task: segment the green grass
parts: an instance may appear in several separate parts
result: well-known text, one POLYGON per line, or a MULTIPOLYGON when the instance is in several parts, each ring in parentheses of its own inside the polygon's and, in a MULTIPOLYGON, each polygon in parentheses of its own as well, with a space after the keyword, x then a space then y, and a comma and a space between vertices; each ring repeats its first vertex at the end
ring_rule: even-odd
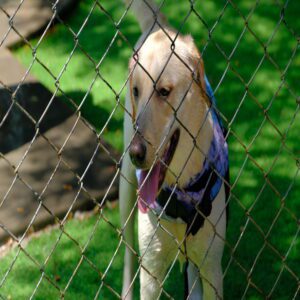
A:
MULTIPOLYGON (((9 299, 28 299, 34 294, 34 299, 57 299, 64 294, 65 299, 93 299, 98 292, 98 299, 117 299, 117 295, 121 290, 121 277, 123 265, 124 243, 119 243, 118 226, 119 221, 117 208, 111 210, 107 208, 102 213, 82 220, 77 219, 69 220, 64 227, 64 232, 57 228, 30 239, 24 250, 14 249, 0 262, 0 275, 2 279, 16 256, 18 257, 7 277, 4 285, 0 291, 0 298, 9 299), (43 270, 43 277, 40 270, 43 270), (33 289, 37 286, 36 291, 33 289)), ((175 266, 165 290, 174 297, 183 293, 182 286, 179 282, 180 278, 174 275, 179 272, 179 265, 175 266)), ((135 297, 138 298, 138 284, 135 289, 135 297)))
MULTIPOLYGON (((240 299, 250 282, 245 299, 262 299, 270 292, 280 271, 284 267, 272 296, 273 299, 291 299, 296 291, 300 275, 300 244, 298 238, 292 243, 299 229, 300 193, 300 183, 296 161, 300 156, 299 136, 300 128, 300 119, 295 97, 300 95, 299 74, 300 61, 299 46, 295 37, 300 31, 300 6, 294 1, 290 1, 285 11, 285 24, 281 23, 277 26, 280 16, 280 10, 272 0, 260 2, 247 22, 255 36, 246 30, 228 64, 224 56, 230 56, 243 30, 245 25, 237 10, 229 4, 212 34, 212 39, 208 42, 208 30, 193 12, 181 29, 183 33, 191 33, 203 55, 207 75, 213 87, 217 86, 227 67, 222 83, 216 92, 218 106, 224 117, 224 123, 230 126, 231 133, 229 139, 232 191, 233 195, 230 202, 230 220, 223 264, 226 271, 224 292, 226 299, 240 299), (274 32, 273 37, 267 48, 267 55, 264 59, 264 47, 274 32), (244 85, 251 79, 247 89, 244 85)), ((81 110, 84 116, 100 131, 115 107, 116 110, 103 133, 105 138, 118 149, 122 149, 122 108, 117 105, 116 96, 120 94, 122 102, 126 91, 122 90, 127 74, 127 61, 132 52, 129 44, 134 45, 139 35, 138 27, 131 15, 126 16, 119 26, 128 43, 118 36, 99 68, 99 72, 112 88, 108 87, 96 74, 94 65, 100 60, 115 33, 115 27, 103 12, 96 7, 86 25, 78 36, 78 40, 85 53, 75 43, 70 31, 63 25, 56 25, 40 43, 36 53, 37 58, 43 62, 52 75, 35 60, 32 71, 52 92, 56 89, 53 77, 59 78, 59 88, 78 103, 85 99, 81 110), (69 62, 70 54, 75 46, 75 50, 69 62), (92 79, 97 79, 91 88, 92 79), (67 68, 61 75, 67 61, 67 68)), ((97 230, 93 261, 97 266, 103 254, 106 258, 101 265, 103 270, 114 251, 119 239, 114 231, 97 230)), ((33 291, 37 281, 23 284, 27 260, 25 256, 16 261, 22 271, 13 273, 0 291, 6 295, 33 291)), ((69 291, 78 300, 81 292, 87 297, 95 294, 95 286, 99 285, 97 274, 88 275, 91 268, 87 268, 76 284, 72 281, 69 291), (88 288, 92 281, 88 276, 95 276, 94 288, 88 288)), ((198 1, 195 9, 210 29, 215 23, 223 7, 221 1, 198 1)), ((72 243, 66 242, 56 256, 61 272, 72 272, 80 255, 72 243)), ((167 0, 163 9, 172 25, 178 29, 189 10, 188 1, 173 2, 167 0)), ((91 7, 93 1, 83 1, 68 21, 69 27, 77 34, 91 7)), ((116 22, 125 10, 119 1, 106 1, 100 1, 116 22)), ((108 283, 120 291, 121 277, 121 254, 115 267, 109 271, 108 283)), ((32 52, 29 47, 23 47, 15 50, 16 56, 28 67, 33 60, 32 52)), ((247 16, 254 5, 254 0, 235 1, 241 14, 247 16)), ((89 235, 94 221, 92 220, 81 226, 83 240, 89 235)), ((108 216, 117 224, 118 214, 111 212, 108 216)), ((42 255, 41 251, 32 241, 32 251, 39 250, 35 255, 42 255)), ((1 264, 9 265, 11 254, 1 264)), ((49 267, 49 275, 54 276, 56 270, 49 267)), ((59 284, 65 286, 68 276, 63 278, 59 284)), ((32 39, 32 45, 36 45, 39 39, 32 39)), ((75 225, 72 221, 68 226, 72 230, 75 225)), ((38 277, 40 273, 28 267, 38 277)), ((107 290, 107 298, 114 298, 107 290)), ((42 248, 49 243, 38 243, 42 248)))

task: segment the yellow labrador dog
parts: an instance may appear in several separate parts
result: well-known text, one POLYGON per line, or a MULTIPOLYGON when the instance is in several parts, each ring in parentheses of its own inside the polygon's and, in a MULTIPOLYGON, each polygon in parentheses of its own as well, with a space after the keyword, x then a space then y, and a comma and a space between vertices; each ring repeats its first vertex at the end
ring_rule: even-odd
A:
POLYGON ((126 1, 140 23, 142 34, 135 47, 135 52, 129 63, 129 78, 124 126, 124 142, 126 152, 122 164, 120 184, 120 203, 121 221, 126 245, 122 298, 133 299, 134 255, 131 249, 134 239, 134 212, 138 206, 138 236, 140 255, 140 299, 158 299, 164 291, 162 287, 169 268, 177 258, 184 265, 186 288, 186 298, 191 299, 219 299, 223 297, 223 280, 221 262, 225 238, 226 220, 226 201, 228 194, 228 154, 223 128, 214 106, 214 97, 204 73, 203 62, 191 36, 182 36, 169 27, 154 2, 147 0, 126 1))

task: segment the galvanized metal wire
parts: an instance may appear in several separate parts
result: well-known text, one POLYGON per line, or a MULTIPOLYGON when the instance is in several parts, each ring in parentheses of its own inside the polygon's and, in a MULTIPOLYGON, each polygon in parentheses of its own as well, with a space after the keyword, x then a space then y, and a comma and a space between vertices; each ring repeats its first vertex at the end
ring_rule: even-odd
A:
MULTIPOLYGON (((99 279, 99 287, 93 299, 98 299, 104 286, 111 292, 111 298, 121 298, 121 291, 114 289, 107 275, 122 247, 127 246, 137 258, 139 262, 132 284, 138 281, 138 276, 141 268, 145 269, 142 263, 143 256, 127 242, 123 235, 124 228, 115 225, 105 214, 106 200, 111 189, 120 176, 133 185, 132 181, 121 172, 122 161, 131 144, 124 145, 124 151, 117 158, 102 137, 106 131, 117 110, 121 109, 134 118, 124 105, 122 98, 131 74, 129 74, 119 90, 115 89, 110 82, 110 78, 105 78, 100 69, 117 39, 121 38, 124 43, 131 51, 134 58, 138 51, 123 31, 122 22, 130 12, 131 4, 126 8, 118 21, 100 0, 94 0, 78 31, 74 31, 66 19, 56 11, 60 0, 50 1, 53 14, 47 24, 38 34, 36 43, 32 44, 31 40, 21 34, 14 24, 14 19, 26 0, 21 0, 12 15, 0 4, 0 13, 6 16, 9 30, 0 39, 0 50, 11 31, 16 33, 24 44, 32 53, 32 59, 23 77, 16 86, 11 87, 0 79, 0 88, 9 94, 9 102, 0 122, 0 131, 2 131, 14 108, 35 127, 35 131, 16 165, 9 160, 8 153, 0 153, 1 160, 10 168, 14 175, 13 179, 5 194, 0 200, 0 211, 8 201, 16 182, 21 182, 26 190, 30 190, 36 199, 37 206, 35 211, 22 234, 15 234, 0 219, 0 228, 14 243, 17 249, 12 258, 0 281, 0 299, 9 299, 1 290, 21 253, 25 255, 41 273, 29 299, 34 299, 43 279, 57 290, 61 299, 67 296, 69 288, 81 265, 86 262, 93 272, 97 272, 99 279), (52 97, 41 115, 36 119, 17 98, 21 88, 31 72, 35 64, 40 65, 53 81, 52 97), (42 191, 35 190, 33 182, 28 182, 20 170, 37 139, 43 139, 57 156, 57 163, 42 191), (53 74, 46 62, 40 59, 37 54, 40 46, 50 33, 56 22, 65 27, 73 38, 74 44, 63 67, 58 75, 53 74), (58 95, 63 95, 72 109, 75 116, 73 125, 62 146, 58 147, 40 128, 46 114, 58 95), (59 228, 60 232, 42 264, 27 251, 25 241, 32 231, 38 215, 42 209, 47 211, 59 228), (77 181, 75 197, 62 218, 56 215, 45 203, 45 195, 58 170, 62 166, 71 172, 77 181), (79 50, 93 66, 94 76, 79 103, 70 97, 61 85, 61 79, 65 74, 71 60, 75 59, 74 52, 79 50), (99 60, 95 60, 86 49, 86 45, 80 41, 80 36, 96 9, 107 17, 106 22, 114 27, 113 37, 99 60), (82 114, 82 109, 95 84, 99 79, 111 90, 115 104, 102 128, 98 131, 82 114), (78 123, 82 122, 98 141, 92 155, 80 175, 63 156, 78 123), (74 209, 77 200, 82 193, 92 201, 97 210, 97 220, 84 245, 82 245, 64 229, 74 209), (46 268, 48 263, 63 237, 69 238, 75 250, 80 251, 80 258, 67 283, 63 288, 56 282, 46 268), (93 261, 86 255, 86 251, 95 234, 100 222, 104 222, 119 236, 118 245, 104 271, 100 271, 97 262, 93 261), (107 155, 115 166, 115 171, 111 182, 107 187, 104 196, 99 200, 90 193, 84 182, 87 173, 93 164, 96 156, 100 150, 107 155)), ((285 13, 290 1, 270 1, 280 12, 273 31, 268 33, 269 38, 265 42, 251 27, 250 20, 260 4, 260 0, 253 1, 246 15, 239 4, 232 0, 223 1, 222 8, 211 25, 205 19, 205 11, 199 11, 195 1, 186 0, 187 14, 180 17, 180 24, 175 39, 171 38, 166 30, 158 23, 173 45, 191 16, 196 19, 202 29, 206 29, 207 39, 200 49, 204 60, 210 47, 214 47, 227 64, 218 81, 213 83, 214 92, 218 98, 219 89, 226 85, 226 78, 229 74, 244 88, 240 99, 235 99, 235 109, 232 116, 226 115, 219 106, 215 107, 228 131, 226 138, 229 143, 229 152, 232 139, 243 150, 244 158, 230 183, 222 177, 224 184, 232 188, 227 206, 233 204, 244 212, 245 220, 241 228, 236 228, 236 240, 224 239, 226 250, 229 254, 229 259, 223 264, 224 282, 232 268, 238 271, 246 281, 240 292, 241 299, 247 299, 249 290, 253 289, 260 298, 272 299, 275 290, 279 288, 281 275, 287 271, 297 287, 291 299, 298 299, 300 286, 299 271, 286 262, 290 254, 299 242, 299 212, 292 210, 286 201, 291 191, 299 180, 300 154, 286 142, 290 131, 299 116, 300 103, 299 92, 286 79, 293 61, 299 56, 299 48, 300 38, 296 28, 287 21, 285 13), (281 80, 267 104, 262 106, 260 98, 250 89, 264 63, 270 64, 281 80), (255 46, 263 50, 263 54, 258 63, 249 59, 248 63, 252 64, 253 70, 246 80, 233 63, 234 58, 245 35, 250 35, 255 42, 255 46), (235 11, 237 19, 242 20, 244 27, 237 39, 232 45, 232 49, 228 54, 213 33, 221 28, 226 12, 229 8, 235 11), (266 168, 252 153, 252 147, 259 138, 265 125, 270 126, 275 133, 273 139, 279 139, 280 145, 275 155, 271 154, 272 163, 266 168), (281 262, 275 279, 271 284, 271 289, 265 289, 252 278, 258 264, 262 263, 262 254, 267 250, 281 262), (257 194, 251 196, 251 205, 245 205, 237 188, 246 167, 250 162, 264 179, 263 183, 257 194), (238 130, 240 113, 246 101, 252 101, 257 114, 264 115, 249 142, 242 139, 238 130), (273 56, 269 49, 278 31, 283 27, 290 33, 290 39, 296 43, 286 64, 283 68, 273 56), (270 113, 272 108, 282 89, 288 91, 288 97, 295 100, 294 111, 286 128, 280 128, 270 113), (289 160, 294 162, 297 167, 288 184, 288 188, 283 193, 269 177, 283 153, 287 153, 289 160), (291 236, 289 247, 283 253, 270 237, 283 213, 287 215, 290 222, 294 222, 297 229, 291 236), (280 206, 266 231, 256 219, 255 210, 261 202, 262 194, 269 190, 273 191, 269 201, 277 201, 280 206), (253 259, 250 265, 240 256, 239 247, 251 226, 263 241, 257 252, 252 254, 253 259)), ((180 255, 187 256, 183 243, 178 241, 160 222, 163 214, 157 215, 158 222, 156 230, 162 230, 171 236, 178 250, 176 258, 180 255)), ((162 294, 169 299, 175 298, 163 287, 175 265, 175 259, 163 281, 157 280, 162 289, 162 294)), ((142 64, 137 59, 135 64, 140 66, 152 81, 155 89, 156 82, 142 64)), ((175 46, 159 77, 167 66, 171 57, 175 56, 185 63, 176 52, 175 46)), ((169 103, 176 119, 185 131, 189 131, 176 116, 177 110, 169 103)), ((162 11, 168 0, 161 0, 158 8, 162 11)), ((182 104, 193 83, 193 78, 182 100, 182 104)), ((195 149, 205 154, 195 142, 195 149)), ((164 141, 158 149, 154 149, 158 160, 158 152, 164 141)), ((133 215, 136 207, 133 207, 129 219, 133 215)), ((174 174, 178 181, 181 174, 174 174)), ((222 299, 221 295, 216 294, 216 298, 222 299)), ((215 231, 216 237, 223 238, 215 231)), ((150 271, 146 270, 151 276, 155 277, 150 271)), ((234 225, 229 222, 229 228, 234 225)), ((208 280, 203 276, 202 280, 208 280)))

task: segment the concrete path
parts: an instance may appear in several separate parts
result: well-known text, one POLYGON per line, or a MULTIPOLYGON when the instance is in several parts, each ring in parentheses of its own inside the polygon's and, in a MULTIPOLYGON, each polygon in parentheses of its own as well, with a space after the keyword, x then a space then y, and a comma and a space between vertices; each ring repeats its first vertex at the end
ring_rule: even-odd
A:
MULTIPOLYGON (((0 45, 3 46, 9 47, 17 43, 22 42, 23 38, 28 38, 32 34, 40 30, 49 23, 53 15, 53 12, 51 3, 55 3, 57 1, 43 0, 23 0, 20 6, 20 0, 0 0, 0 45)), ((78 2, 73 0, 60 0, 56 8, 59 15, 64 13, 78 2)))
MULTIPOLYGON (((18 85, 26 74, 26 70, 20 64, 12 54, 7 48, 1 47, 0 50, 0 88, 4 89, 3 85, 9 86, 18 85)), ((29 73, 24 81, 25 82, 27 83, 32 82, 36 82, 36 79, 30 74, 29 73)), ((1 35, 0 33, 0 37, 1 39, 1 35)))
MULTIPOLYGON (((0 195, 0 242, 9 238, 9 231, 17 235, 22 234, 27 230, 38 229, 54 221, 55 217, 61 219, 65 217, 68 210, 72 210, 90 208, 94 206, 92 199, 101 202, 106 193, 108 199, 117 199, 117 178, 113 183, 112 187, 108 190, 116 171, 115 165, 111 157, 99 149, 97 151, 98 140, 95 134, 80 120, 73 116, 60 125, 44 133, 46 138, 40 137, 31 144, 26 144, 16 150, 5 155, 5 159, 0 160, 0 172, 1 176, 0 195), (28 153, 16 173, 14 167, 18 166, 23 156, 28 150, 28 153), (78 179, 84 175, 82 188, 78 179), (93 158, 93 163, 87 168, 93 158), (32 221, 33 225, 28 228, 32 221), (95 151, 97 155, 93 157, 95 151)), ((112 156, 118 156, 112 150, 112 156)))
MULTIPOLYGON (((112 158, 98 147, 98 140, 92 130, 82 121, 77 119, 59 97, 55 97, 29 73, 23 81, 26 71, 12 55, 8 47, 21 42, 32 34, 41 30, 49 21, 54 14, 48 0, 24 0, 20 6, 20 0, 0 0, 0 245, 10 238, 10 233, 17 235, 40 228, 58 218, 63 218, 69 210, 91 207, 95 204, 91 199, 101 202, 103 197, 114 200, 117 196, 117 179, 108 191, 108 188, 116 174, 115 164, 112 158), (35 122, 41 117, 51 99, 52 103, 39 125, 40 135, 33 140, 36 132, 35 122), (93 162, 86 173, 85 172, 93 156, 93 162), (85 173, 81 186, 79 178, 85 173), (15 167, 19 165, 23 161, 16 172, 15 167), (68 137, 74 126, 74 132, 68 137)), ((59 14, 71 9, 76 0, 60 0, 57 10, 59 14)), ((118 154, 110 149, 111 155, 116 158, 118 154)))

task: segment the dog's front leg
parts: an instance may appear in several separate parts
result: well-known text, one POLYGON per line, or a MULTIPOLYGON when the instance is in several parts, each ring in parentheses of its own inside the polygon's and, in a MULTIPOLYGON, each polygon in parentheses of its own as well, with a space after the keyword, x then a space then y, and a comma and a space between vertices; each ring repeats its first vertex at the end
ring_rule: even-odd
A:
MULTIPOLYGON (((202 245, 198 245, 199 252, 201 257, 199 261, 197 266, 189 262, 188 275, 188 279, 189 295, 188 299, 195 300, 212 300, 223 299, 223 277, 221 261, 222 256, 221 255, 223 247, 223 242, 216 236, 211 244, 212 239, 210 238, 207 239, 207 235, 203 234, 205 235, 201 235, 205 244, 203 248, 202 245), (207 248, 208 244, 210 246, 208 250, 207 248), (204 247, 208 252, 203 250, 204 247)), ((194 248, 195 250, 198 248, 194 248)), ((194 261, 196 261, 194 257, 194 261)))
MULTIPOLYGON (((133 299, 133 289, 132 282, 134 274, 134 261, 135 257, 130 247, 134 248, 134 230, 135 212, 132 211, 136 201, 136 187, 137 185, 135 173, 135 169, 131 162, 129 155, 127 150, 124 156, 122 164, 120 180, 119 195, 120 216, 121 222, 121 228, 123 231, 123 237, 127 245, 125 248, 123 275, 122 299, 131 300, 133 299)), ((133 133, 131 122, 131 117, 125 112, 124 121, 124 145, 126 148, 130 144, 133 133)), ((126 107, 130 112, 129 97, 127 94, 126 103, 126 107)))
MULTIPOLYGON (((226 227, 225 190, 223 186, 213 203, 212 208, 212 212, 202 227, 195 236, 190 238, 187 245, 188 249, 188 254, 192 261, 198 266, 194 268, 194 278, 197 278, 199 270, 201 279, 202 291, 202 298, 205 300, 223 299, 223 282, 222 261, 222 257, 224 246, 226 227)), ((191 278, 189 285, 194 283, 195 279, 191 278)))
POLYGON ((157 218, 151 211, 145 214, 138 211, 138 218, 139 244, 141 259, 140 282, 140 299, 145 300, 150 300, 159 299, 160 295, 162 292, 162 284, 165 278, 168 269, 171 264, 176 258, 176 254, 179 252, 178 247, 173 237, 159 226, 158 227, 157 218))
POLYGON ((209 262, 202 267, 203 273, 202 279, 203 291, 203 298, 204 300, 209 299, 223 299, 223 275, 222 271, 221 262, 215 262, 216 261, 209 263, 209 262))
MULTIPOLYGON (((188 271, 188 279, 189 295, 188 299, 195 300, 210 300, 223 299, 223 275, 221 262, 224 243, 219 237, 214 234, 214 228, 207 221, 202 229, 197 238, 197 242, 192 244, 187 244, 193 249, 192 258, 193 262, 197 263, 197 266, 190 261, 188 271), (199 255, 197 259, 196 253, 199 255), (199 242, 202 238, 202 243, 199 242)), ((220 223, 225 223, 225 216, 221 218, 220 223)), ((218 232, 222 232, 218 225, 217 227, 218 232)))
POLYGON ((202 283, 200 278, 200 274, 198 268, 191 262, 189 262, 188 265, 187 276, 188 274, 188 293, 189 291, 188 298, 186 299, 193 300, 202 300, 203 298, 203 294, 202 283))

